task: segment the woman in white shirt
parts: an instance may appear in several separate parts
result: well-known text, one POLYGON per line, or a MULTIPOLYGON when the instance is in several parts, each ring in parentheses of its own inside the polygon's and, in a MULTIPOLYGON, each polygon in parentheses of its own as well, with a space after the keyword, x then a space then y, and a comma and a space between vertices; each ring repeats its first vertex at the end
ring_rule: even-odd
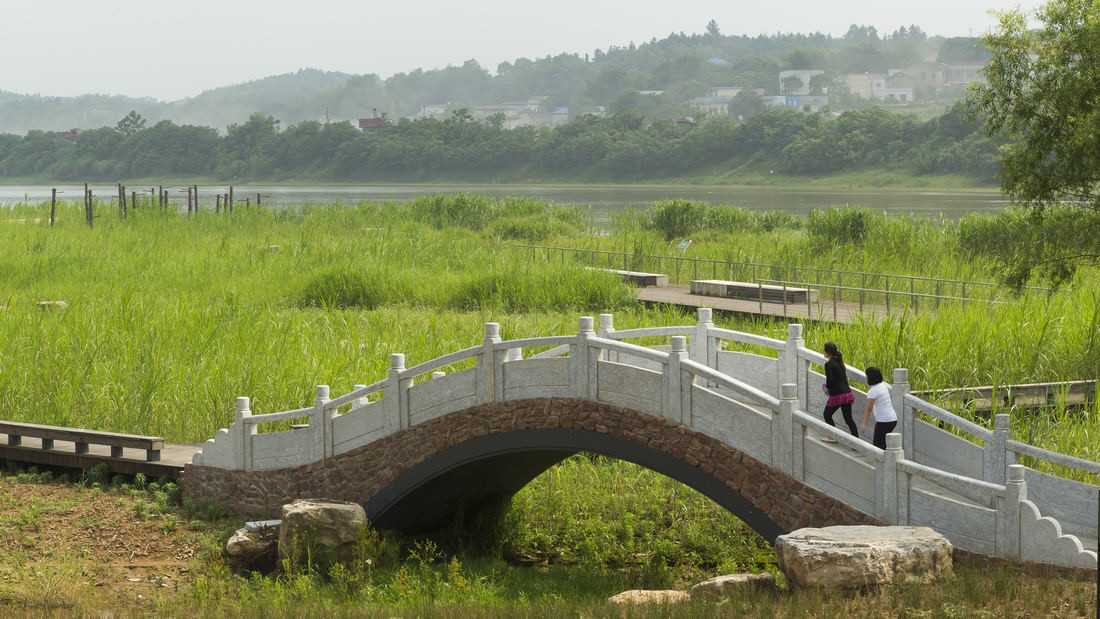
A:
POLYGON ((873 444, 880 449, 885 449, 886 445, 885 440, 886 435, 894 430, 897 424, 897 416, 892 403, 890 385, 884 382, 881 370, 874 367, 868 367, 865 371, 869 388, 867 395, 867 402, 861 426, 865 430, 869 419, 873 411, 875 422, 873 444))

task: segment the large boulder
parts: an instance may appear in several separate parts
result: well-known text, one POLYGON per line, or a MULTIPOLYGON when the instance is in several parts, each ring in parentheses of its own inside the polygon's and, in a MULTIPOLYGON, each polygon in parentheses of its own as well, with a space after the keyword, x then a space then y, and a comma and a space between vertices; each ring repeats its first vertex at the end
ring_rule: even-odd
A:
POLYGON ((693 598, 712 598, 717 599, 736 596, 746 591, 775 588, 775 577, 769 573, 743 573, 718 576, 701 582, 691 587, 690 594, 693 598))
POLYGON ((261 521, 246 523, 245 527, 237 530, 229 539, 226 545, 226 552, 229 564, 236 569, 244 571, 258 571, 266 573, 274 570, 277 564, 277 550, 279 531, 279 521, 261 521))
POLYGON ((775 546, 778 562, 789 582, 797 587, 860 588, 897 583, 928 583, 952 575, 952 546, 946 538, 928 527, 874 526, 836 526, 821 528, 805 528, 778 537, 775 546))
POLYGON ((309 565, 324 572, 333 564, 337 562, 349 564, 353 561, 356 545, 368 525, 364 509, 359 504, 346 502, 318 499, 301 499, 282 507, 282 523, 279 534, 279 559, 288 560, 293 566, 304 566, 308 560, 309 565))
POLYGON ((607 598, 610 603, 620 606, 654 604, 669 604, 689 601, 691 597, 688 592, 676 590, 628 590, 607 598))

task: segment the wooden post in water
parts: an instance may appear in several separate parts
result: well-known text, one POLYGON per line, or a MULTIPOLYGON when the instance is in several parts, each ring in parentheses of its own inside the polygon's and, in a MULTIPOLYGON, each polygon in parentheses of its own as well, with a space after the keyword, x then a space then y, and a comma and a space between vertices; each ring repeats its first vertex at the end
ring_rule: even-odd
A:
POLYGON ((228 201, 229 199, 229 209, 232 213, 234 206, 234 188, 231 184, 229 187, 228 201))
POLYGON ((256 203, 257 207, 263 206, 262 205, 262 198, 260 193, 256 193, 256 203))
POLYGON ((90 227, 94 227, 94 195, 92 190, 88 189, 85 183, 85 206, 87 223, 90 227))
POLYGON ((199 198, 199 190, 197 185, 193 185, 194 193, 194 210, 196 214, 199 212, 199 205, 200 207, 199 198))
POLYGON ((49 221, 49 225, 52 227, 55 223, 56 215, 56 211, 57 189, 53 188, 51 191, 51 201, 49 221))
POLYGON ((215 210, 216 214, 221 212, 221 206, 222 198, 221 194, 217 194, 216 197, 215 210))
POLYGON ((136 208, 138 203, 137 200, 137 192, 135 191, 131 191, 130 209, 131 208, 136 208))

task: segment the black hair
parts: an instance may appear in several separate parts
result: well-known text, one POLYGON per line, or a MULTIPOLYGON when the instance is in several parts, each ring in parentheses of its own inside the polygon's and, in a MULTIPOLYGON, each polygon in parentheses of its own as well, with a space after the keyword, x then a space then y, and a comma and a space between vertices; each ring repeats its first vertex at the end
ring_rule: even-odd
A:
POLYGON ((829 341, 825 343, 823 348, 826 353, 835 358, 839 361, 843 362, 843 358, 842 354, 837 346, 834 342, 829 341))
POLYGON ((868 386, 873 386, 883 382, 884 380, 881 370, 876 367, 868 367, 865 371, 868 386))

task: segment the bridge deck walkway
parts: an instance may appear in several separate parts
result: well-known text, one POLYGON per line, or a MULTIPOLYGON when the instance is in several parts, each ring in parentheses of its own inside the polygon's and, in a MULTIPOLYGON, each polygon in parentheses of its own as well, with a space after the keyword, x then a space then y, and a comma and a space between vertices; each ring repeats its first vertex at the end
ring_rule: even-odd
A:
POLYGON ((643 287, 634 289, 637 300, 648 304, 671 305, 694 310, 706 307, 718 311, 751 315, 799 319, 846 324, 854 323, 861 314, 876 320, 888 314, 887 307, 863 303, 862 310, 858 302, 836 301, 835 308, 831 299, 815 301, 808 304, 786 304, 754 300, 725 298, 692 294, 687 286, 667 286, 663 287, 643 287))
POLYGON ((57 441, 52 449, 45 450, 41 448, 41 439, 32 437, 22 437, 22 444, 18 446, 9 445, 7 435, 0 433, 0 460, 37 465, 84 469, 103 463, 107 464, 112 472, 131 475, 141 473, 149 477, 159 477, 178 478, 186 463, 190 463, 193 456, 200 451, 202 445, 178 444, 165 444, 161 452, 161 460, 146 462, 144 450, 124 448, 122 458, 111 457, 109 446, 90 444, 86 454, 76 454, 74 443, 57 441))

